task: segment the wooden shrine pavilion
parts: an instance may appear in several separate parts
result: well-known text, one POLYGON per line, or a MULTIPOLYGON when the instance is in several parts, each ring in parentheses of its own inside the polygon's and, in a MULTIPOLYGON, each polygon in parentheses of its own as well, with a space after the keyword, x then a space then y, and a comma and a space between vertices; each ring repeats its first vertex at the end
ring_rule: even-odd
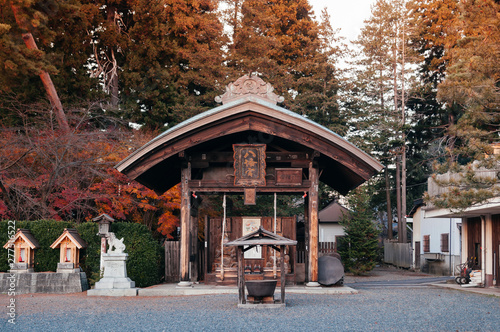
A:
MULTIPOLYGON (((284 99, 274 94, 272 86, 256 76, 244 76, 227 86, 224 94, 216 98, 222 105, 191 118, 171 128, 143 146, 117 165, 117 170, 161 194, 180 182, 181 186, 180 285, 190 285, 189 268, 192 255, 196 253, 192 245, 197 236, 197 216, 191 209, 191 196, 202 194, 243 194, 245 204, 256 204, 256 195, 269 194, 299 194, 305 196, 306 280, 310 286, 318 285, 318 185, 320 180, 344 195, 379 172, 383 167, 379 162, 330 130, 300 115, 276 105, 284 99)), ((232 230, 228 241, 237 239, 261 226, 270 231, 276 230, 276 221, 253 218, 232 218, 232 223, 226 226, 232 230)), ((294 218, 280 218, 278 233, 293 240, 295 235, 294 226, 285 226, 295 222, 294 218), (285 233, 287 227, 292 231, 285 233)), ((219 232, 218 238, 208 244, 209 257, 213 258, 217 250, 224 250, 219 246, 211 245, 224 242, 221 237, 228 232, 219 232)), ((288 257, 293 265, 293 257, 288 257)), ((224 269, 225 262, 219 268, 224 269)))

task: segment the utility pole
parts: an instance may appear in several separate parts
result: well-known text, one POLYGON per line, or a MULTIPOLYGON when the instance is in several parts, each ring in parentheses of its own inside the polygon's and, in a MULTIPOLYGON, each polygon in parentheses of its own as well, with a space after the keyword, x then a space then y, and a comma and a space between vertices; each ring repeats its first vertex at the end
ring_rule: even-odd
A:
POLYGON ((389 179, 388 168, 386 165, 385 170, 386 191, 387 211, 387 216, 388 224, 387 228, 388 234, 388 238, 390 241, 393 237, 392 218, 392 207, 390 193, 390 186, 389 179))
POLYGON ((401 186, 402 186, 401 207, 402 213, 401 211, 402 236, 401 243, 407 243, 407 231, 406 218, 407 214, 406 201, 406 147, 405 106, 405 39, 405 22, 403 23, 402 44, 402 58, 401 81, 402 86, 401 97, 401 103, 402 125, 402 153, 401 186))
POLYGON ((397 209, 398 231, 398 242, 403 244, 402 239, 402 232, 401 203, 401 176, 400 172, 401 162, 401 156, 397 154, 396 159, 396 189, 397 205, 397 209))

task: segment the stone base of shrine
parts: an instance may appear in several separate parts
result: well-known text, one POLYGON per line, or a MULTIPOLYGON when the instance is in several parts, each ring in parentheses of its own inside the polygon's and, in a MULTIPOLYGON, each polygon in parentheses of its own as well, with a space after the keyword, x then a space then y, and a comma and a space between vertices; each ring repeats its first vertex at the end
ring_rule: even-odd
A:
POLYGON ((0 292, 6 294, 13 291, 16 295, 20 294, 39 293, 74 293, 86 291, 88 288, 88 283, 86 275, 84 272, 74 273, 65 273, 42 272, 38 273, 0 273, 0 292))

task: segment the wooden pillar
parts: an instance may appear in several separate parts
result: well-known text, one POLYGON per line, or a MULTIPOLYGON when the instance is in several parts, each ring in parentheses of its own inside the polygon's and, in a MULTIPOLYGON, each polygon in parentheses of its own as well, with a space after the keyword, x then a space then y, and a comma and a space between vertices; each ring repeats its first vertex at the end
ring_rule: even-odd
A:
POLYGON ((188 183, 191 177, 191 164, 188 162, 186 166, 181 169, 181 206, 180 221, 181 227, 180 250, 180 281, 179 286, 189 286, 192 284, 189 280, 190 248, 190 235, 189 237, 191 220, 190 213, 190 192, 188 183))
POLYGON ((198 281, 198 272, 199 274, 198 267, 198 216, 191 216, 190 221, 190 255, 191 277, 191 281, 194 282, 198 281))
POLYGON ((286 273, 284 265, 285 265, 284 257, 285 255, 285 246, 281 245, 280 248, 280 264, 281 270, 280 268, 281 274, 281 302, 282 304, 285 303, 285 286, 286 280, 285 275, 286 273))
MULTIPOLYGON (((310 237, 309 232, 309 226, 310 222, 309 221, 310 217, 309 212, 309 198, 307 195, 304 200, 304 243, 305 247, 304 262, 305 267, 304 271, 305 275, 305 281, 308 282, 309 280, 309 249, 310 251, 309 240, 310 237)), ((309 195, 309 193, 306 194, 309 195)))
POLYGON ((204 227, 204 272, 204 281, 206 285, 207 280, 208 268, 209 262, 208 251, 209 237, 209 227, 210 220, 208 216, 209 215, 205 215, 204 220, 205 220, 204 227))
POLYGON ((318 170, 311 161, 309 168, 309 177, 311 184, 309 191, 308 209, 309 217, 309 241, 308 282, 307 286, 319 286, 318 279, 318 232, 319 234, 318 225, 318 208, 319 204, 318 193, 319 179, 318 170))
POLYGON ((243 246, 239 246, 235 249, 237 250, 238 272, 238 280, 239 300, 239 304, 244 304, 246 303, 245 290, 245 279, 243 263, 243 246))

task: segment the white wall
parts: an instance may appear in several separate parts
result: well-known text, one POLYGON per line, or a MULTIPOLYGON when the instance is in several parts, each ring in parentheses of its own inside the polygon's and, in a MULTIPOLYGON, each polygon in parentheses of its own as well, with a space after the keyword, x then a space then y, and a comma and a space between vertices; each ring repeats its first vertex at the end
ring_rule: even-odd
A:
POLYGON ((456 225, 461 223, 461 218, 439 218, 425 219, 425 218, 421 220, 420 232, 421 236, 421 252, 423 255, 423 236, 430 235, 430 253, 442 253, 448 255, 460 255, 461 248, 459 228, 456 225), (441 234, 448 233, 451 241, 450 246, 450 252, 441 252, 441 234))
MULTIPOLYGON (((431 273, 441 274, 453 274, 456 265, 460 264, 461 250, 461 246, 460 231, 457 225, 462 223, 460 218, 424 218, 424 212, 419 208, 413 216, 413 240, 412 247, 415 248, 415 242, 420 240, 420 251, 421 255, 420 264, 421 269, 427 270, 431 273), (424 257, 423 238, 426 235, 430 235, 430 240, 429 253, 436 253, 443 254, 445 260, 432 262, 426 261, 424 257), (441 252, 441 234, 448 233, 450 241, 449 246, 450 252, 441 252), (452 272, 450 273, 450 265, 452 272)), ((415 258, 413 254, 414 266, 416 265, 415 258)))
POLYGON ((336 242, 335 237, 337 236, 341 236, 345 235, 343 228, 340 224, 336 223, 320 223, 319 226, 319 242, 336 242))

